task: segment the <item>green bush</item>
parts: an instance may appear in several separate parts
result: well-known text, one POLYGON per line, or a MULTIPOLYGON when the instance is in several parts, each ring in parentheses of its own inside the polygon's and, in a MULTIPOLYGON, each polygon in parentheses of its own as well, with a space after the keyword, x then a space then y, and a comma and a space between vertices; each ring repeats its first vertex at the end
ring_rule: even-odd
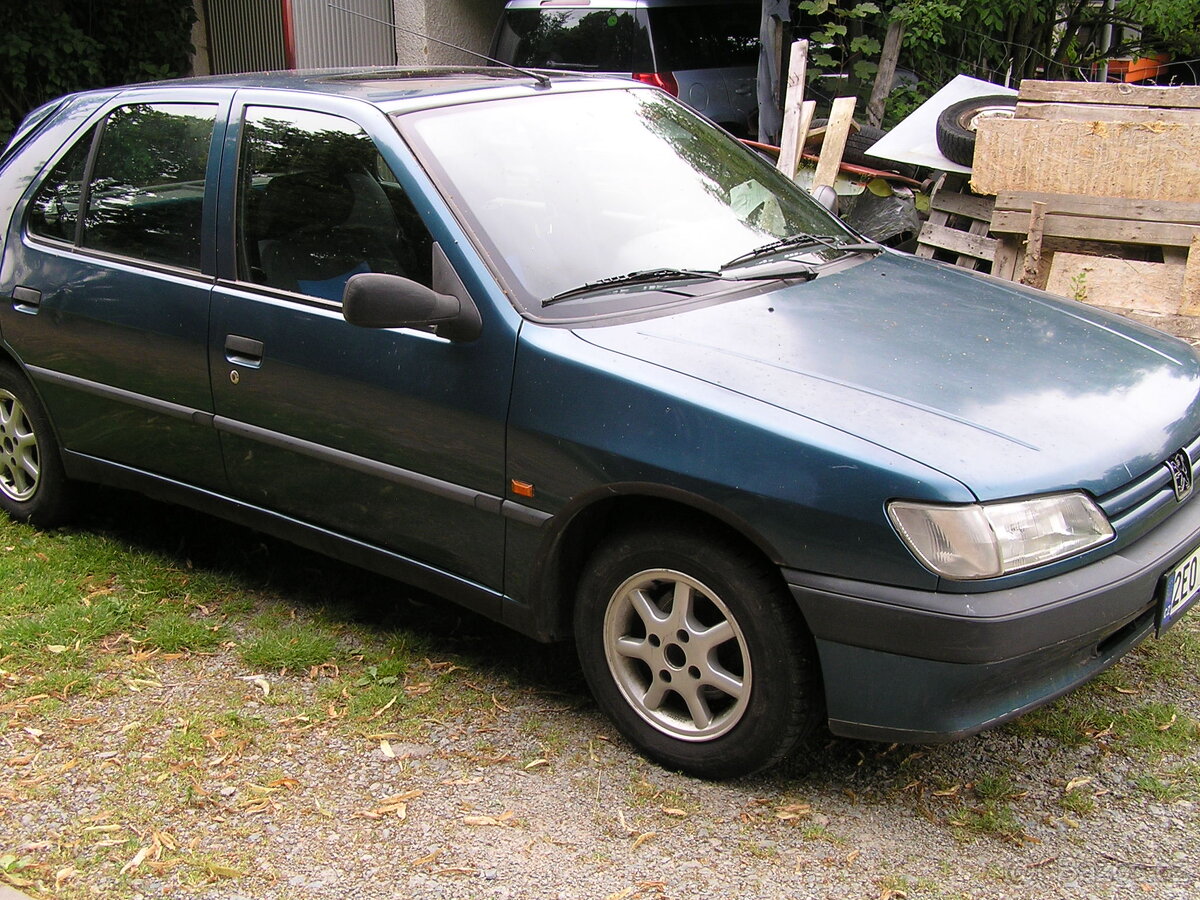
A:
POLYGON ((166 78, 186 74, 190 69, 191 27, 196 18, 192 0, 109 0, 103 4, 88 0, 40 0, 36 2, 10 2, 0 3, 0 144, 5 143, 18 122, 33 108, 60 95, 78 90, 166 78))

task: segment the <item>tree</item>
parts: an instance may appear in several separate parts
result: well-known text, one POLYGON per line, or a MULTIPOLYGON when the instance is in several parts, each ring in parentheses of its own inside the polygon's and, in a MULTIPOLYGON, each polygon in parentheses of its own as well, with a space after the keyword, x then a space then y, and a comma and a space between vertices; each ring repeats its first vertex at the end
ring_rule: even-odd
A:
POLYGON ((166 78, 187 73, 190 65, 190 29, 196 18, 192 0, 41 0, 35 2, 0 2, 0 140, 5 141, 18 121, 31 109, 62 94, 77 90, 166 78))

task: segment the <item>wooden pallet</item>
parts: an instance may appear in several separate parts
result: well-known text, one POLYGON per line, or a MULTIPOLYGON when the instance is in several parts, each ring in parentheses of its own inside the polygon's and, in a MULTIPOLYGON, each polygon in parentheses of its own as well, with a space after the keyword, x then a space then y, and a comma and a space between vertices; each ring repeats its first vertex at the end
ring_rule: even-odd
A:
POLYGON ((989 229, 998 239, 993 268, 994 275, 1063 292, 1063 283, 1087 274, 1086 300, 1100 305, 1165 313, 1200 314, 1200 203, 1084 197, 1052 193, 1004 191, 996 199, 989 229), (1056 253, 1067 253, 1070 259, 1055 260, 1056 253))
POLYGON ((971 193, 963 178, 948 175, 933 193, 930 203, 930 215, 919 233, 916 254, 921 257, 942 259, 967 268, 986 271, 990 269, 998 242, 987 235, 992 214, 993 199, 971 193))

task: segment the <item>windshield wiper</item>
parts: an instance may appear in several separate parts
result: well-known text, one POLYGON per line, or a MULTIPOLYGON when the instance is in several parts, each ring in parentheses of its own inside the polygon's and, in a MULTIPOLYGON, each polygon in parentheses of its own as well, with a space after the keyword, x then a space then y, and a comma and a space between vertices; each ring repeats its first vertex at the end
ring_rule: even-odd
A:
POLYGON ((799 232, 773 241, 742 254, 721 265, 721 272, 786 250, 815 245, 846 252, 880 252, 883 248, 880 244, 865 242, 852 242, 829 235, 818 235, 805 232, 799 232))
POLYGON ((721 279, 721 272, 715 271, 664 267, 634 271, 623 275, 608 277, 572 288, 552 296, 542 301, 543 308, 575 297, 619 287, 687 280, 700 280, 721 279))

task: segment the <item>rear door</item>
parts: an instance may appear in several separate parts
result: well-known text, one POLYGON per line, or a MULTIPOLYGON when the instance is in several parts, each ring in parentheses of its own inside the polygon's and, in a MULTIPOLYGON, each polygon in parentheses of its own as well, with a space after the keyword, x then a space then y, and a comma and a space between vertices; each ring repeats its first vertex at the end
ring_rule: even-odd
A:
POLYGON ((353 274, 384 271, 434 287, 435 243, 462 270, 464 241, 381 111, 366 104, 323 97, 238 92, 231 121, 223 206, 221 273, 214 295, 211 365, 217 420, 233 490, 242 499, 499 591, 502 587, 504 432, 516 339, 515 325, 480 301, 484 333, 473 341, 455 342, 421 329, 366 329, 350 325, 341 316, 341 291, 353 274))
POLYGON ((29 193, 19 233, 10 242, 3 328, 6 341, 16 349, 43 398, 67 451, 208 487, 224 488, 224 472, 212 419, 207 347, 209 306, 215 256, 212 232, 217 166, 229 99, 229 91, 149 91, 127 93, 110 102, 49 164, 29 193))

